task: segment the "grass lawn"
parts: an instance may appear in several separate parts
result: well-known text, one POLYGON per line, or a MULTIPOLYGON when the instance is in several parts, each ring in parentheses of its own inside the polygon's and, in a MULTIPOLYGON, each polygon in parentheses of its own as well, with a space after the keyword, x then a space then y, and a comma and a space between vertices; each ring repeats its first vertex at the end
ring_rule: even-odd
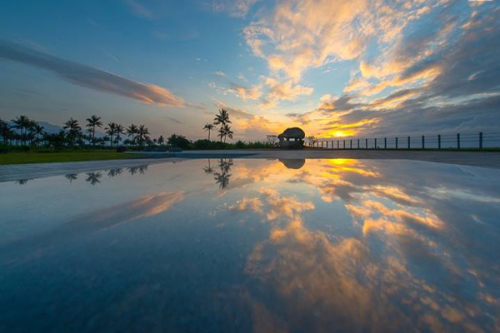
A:
POLYGON ((4 154, 0 154, 0 165, 18 164, 37 163, 68 162, 84 161, 103 160, 126 159, 135 157, 140 155, 134 154, 129 154, 119 153, 113 150, 100 150, 98 151, 78 151, 56 152, 42 153, 44 152, 12 152, 4 154))

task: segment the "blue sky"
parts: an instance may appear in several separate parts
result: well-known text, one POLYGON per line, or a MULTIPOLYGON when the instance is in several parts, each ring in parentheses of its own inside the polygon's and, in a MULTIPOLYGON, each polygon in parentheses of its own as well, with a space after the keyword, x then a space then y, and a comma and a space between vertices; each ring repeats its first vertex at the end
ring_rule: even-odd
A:
POLYGON ((197 0, 181 1, 159 0, 44 1, 4 0, 0 5, 0 109, 0 119, 10 119, 20 114, 59 125, 72 116, 81 121, 93 114, 101 115, 105 121, 117 121, 126 126, 132 123, 146 125, 154 135, 183 134, 194 139, 206 136, 201 129, 219 108, 226 107, 232 116, 235 139, 263 140, 266 134, 275 134, 290 126, 302 126, 308 134, 323 137, 392 134, 433 133, 437 131, 492 131, 498 126, 500 101, 500 45, 500 14, 498 2, 436 1, 410 0, 406 1, 358 0, 351 1, 315 0, 197 0))

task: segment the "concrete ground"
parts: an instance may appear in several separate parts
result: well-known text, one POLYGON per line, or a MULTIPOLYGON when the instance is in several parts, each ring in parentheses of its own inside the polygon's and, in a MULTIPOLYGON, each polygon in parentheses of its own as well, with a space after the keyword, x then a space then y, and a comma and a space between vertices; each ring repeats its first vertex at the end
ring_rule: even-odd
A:
POLYGON ((177 161, 195 158, 248 158, 271 159, 333 159, 337 158, 348 159, 394 159, 413 160, 442 163, 483 167, 500 169, 500 152, 470 152, 448 151, 418 151, 370 150, 366 151, 360 150, 308 150, 283 151, 279 150, 236 150, 214 151, 188 151, 177 153, 168 153, 146 152, 141 154, 145 157, 137 159, 58 163, 30 164, 0 166, 0 182, 38 178, 75 173, 87 172, 124 167, 130 167, 151 164, 177 161))

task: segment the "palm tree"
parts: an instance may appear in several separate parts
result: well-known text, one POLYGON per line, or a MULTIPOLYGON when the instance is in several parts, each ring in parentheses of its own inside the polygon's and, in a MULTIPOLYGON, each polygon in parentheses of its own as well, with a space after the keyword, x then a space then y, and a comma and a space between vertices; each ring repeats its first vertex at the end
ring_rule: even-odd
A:
POLYGON ((37 123, 35 123, 33 127, 33 132, 34 138, 36 142, 38 141, 40 136, 43 135, 44 131, 44 127, 37 123))
POLYGON ((136 142, 136 136, 138 133, 138 128, 136 125, 132 124, 126 129, 126 133, 129 138, 129 139, 133 146, 136 142))
POLYGON ((91 117, 86 119, 87 123, 86 127, 89 128, 91 134, 91 138, 92 146, 96 145, 95 144, 95 131, 96 127, 101 128, 103 124, 101 120, 101 117, 95 116, 97 115, 92 115, 91 117))
POLYGON ((106 134, 110 135, 109 136, 110 145, 113 146, 113 138, 116 132, 117 124, 113 122, 109 122, 106 128, 106 134))
POLYGON ((145 125, 140 125, 137 132, 138 134, 138 142, 140 146, 143 146, 145 142, 149 140, 149 132, 145 125))
POLYGON ((116 124, 115 130, 115 134, 116 136, 115 141, 117 145, 120 143, 121 139, 121 135, 124 134, 124 127, 120 124, 116 124))
POLYGON ((34 130, 35 132, 35 127, 37 124, 37 122, 33 120, 30 120, 26 129, 27 130, 26 139, 26 140, 29 141, 30 146, 35 138, 34 130))
POLYGON ((226 124, 222 126, 222 128, 224 136, 224 144, 226 141, 226 137, 229 137, 231 140, 233 137, 234 132, 232 131, 230 126, 226 124))
POLYGON ((21 142, 23 146, 24 144, 26 139, 25 134, 26 129, 29 127, 31 122, 29 118, 23 115, 17 117, 15 117, 17 118, 11 121, 15 124, 12 127, 21 131, 21 142))
POLYGON ((77 137, 81 135, 81 128, 77 121, 72 118, 69 118, 71 119, 66 122, 65 121, 63 128, 64 130, 68 130, 68 139, 71 145, 74 145, 75 141, 76 141, 77 137))
POLYGON ((225 135, 224 127, 220 127, 218 131, 218 136, 220 139, 220 141, 221 143, 225 135))
POLYGON ((210 138, 211 130, 213 130, 215 126, 215 125, 211 123, 207 123, 203 128, 204 130, 208 131, 208 139, 210 142, 210 138))
POLYGON ((215 125, 219 125, 220 124, 225 125, 232 122, 229 119, 229 113, 224 109, 220 109, 219 112, 214 119, 214 123, 215 125))
POLYGON ((0 120, 0 136, 2 136, 2 139, 4 143, 8 143, 13 133, 12 132, 8 123, 5 121, 1 119, 0 120))

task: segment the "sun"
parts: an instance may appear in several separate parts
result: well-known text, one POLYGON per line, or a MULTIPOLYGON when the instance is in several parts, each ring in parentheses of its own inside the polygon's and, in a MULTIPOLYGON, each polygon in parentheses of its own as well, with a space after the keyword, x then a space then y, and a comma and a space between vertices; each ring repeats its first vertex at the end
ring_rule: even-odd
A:
POLYGON ((356 132, 352 130, 335 130, 328 133, 328 137, 339 138, 348 137, 352 136, 356 134, 356 132))

